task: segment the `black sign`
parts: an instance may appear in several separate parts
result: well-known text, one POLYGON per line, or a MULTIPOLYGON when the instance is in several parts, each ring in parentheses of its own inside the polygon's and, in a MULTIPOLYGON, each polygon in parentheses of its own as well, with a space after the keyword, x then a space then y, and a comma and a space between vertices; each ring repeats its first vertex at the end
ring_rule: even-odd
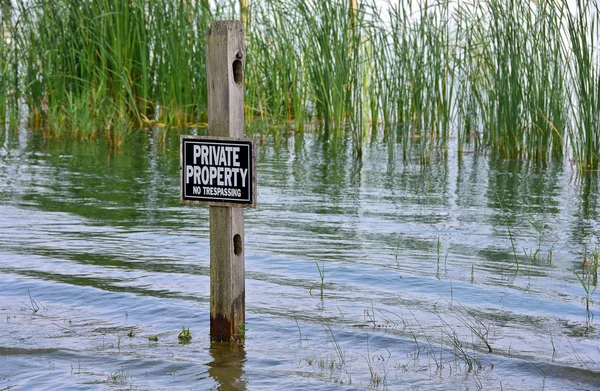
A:
POLYGON ((203 137, 181 136, 181 202, 226 206, 236 206, 255 207, 256 201, 255 186, 254 149, 252 140, 246 139, 203 137))

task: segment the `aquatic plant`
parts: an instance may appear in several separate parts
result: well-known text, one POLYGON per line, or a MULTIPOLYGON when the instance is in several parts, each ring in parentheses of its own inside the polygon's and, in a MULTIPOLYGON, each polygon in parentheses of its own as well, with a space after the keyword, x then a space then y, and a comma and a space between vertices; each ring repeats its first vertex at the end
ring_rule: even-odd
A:
POLYGON ((386 389, 386 385, 387 373, 382 378, 376 371, 372 363, 377 360, 385 361, 391 359, 391 352, 386 348, 379 348, 371 352, 369 348, 369 344, 368 333, 367 336, 367 356, 365 357, 367 364, 369 372, 370 377, 369 386, 374 388, 378 388, 380 384, 383 384, 386 389), (380 353, 377 351, 382 351, 385 353, 380 353))
MULTIPOLYGON (((7 94, 9 87, 9 77, 10 73, 9 68, 9 61, 6 60, 9 56, 9 48, 5 41, 4 37, 0 41, 0 109, 0 126, 3 128, 6 121, 7 103, 7 94)), ((2 31, 4 34, 4 23, 2 23, 2 31)))
POLYGON ((333 331, 332 326, 328 323, 324 323, 323 326, 331 342, 336 354, 338 361, 340 365, 344 365, 346 362, 346 358, 345 353, 333 331))
POLYGON ((132 382, 132 378, 130 375, 128 370, 126 370, 122 367, 121 369, 115 372, 110 372, 108 376, 108 380, 110 383, 123 386, 128 384, 128 383, 132 382))
POLYGON ((247 328, 247 324, 246 322, 242 322, 240 321, 237 326, 238 326, 238 331, 235 336, 236 337, 232 337, 234 341, 238 343, 243 345, 245 343, 246 337, 247 328))
POLYGON ((465 141, 472 137, 473 123, 479 116, 483 144, 508 157, 521 157, 545 160, 553 156, 560 156, 564 150, 566 118, 565 108, 566 100, 564 87, 566 83, 564 49, 561 31, 562 6, 552 1, 526 2, 515 0, 503 1, 494 0, 487 2, 479 2, 473 6, 462 6, 459 10, 460 17, 459 32, 465 45, 458 50, 459 77, 456 83, 466 87, 466 92, 475 98, 463 94, 459 101, 461 122, 465 127, 460 138, 465 141))
POLYGON ((189 328, 187 329, 186 330, 184 326, 181 331, 178 335, 179 344, 188 344, 191 342, 192 336, 189 328))
POLYGON ((600 123, 600 66, 598 59, 600 54, 596 46, 600 24, 598 17, 599 8, 597 2, 588 0, 577 0, 576 9, 566 13, 567 23, 567 29, 573 61, 569 69, 571 75, 573 94, 569 95, 573 119, 575 124, 570 136, 574 161, 578 164, 580 171, 589 170, 594 170, 598 169, 600 146, 600 134, 598 130, 600 123))
POLYGON ((109 139, 122 135, 123 131, 149 123, 182 124, 195 123, 206 111, 205 44, 205 30, 209 20, 204 2, 196 2, 155 0, 147 2, 140 0, 116 3, 107 1, 75 2, 63 0, 52 2, 35 0, 27 2, 18 1, 19 23, 13 42, 19 54, 20 74, 31 125, 35 128, 51 127, 48 131, 55 135, 70 134, 79 138, 91 138, 104 131, 109 139))
POLYGON ((600 250, 596 250, 588 254, 587 251, 584 255, 584 259, 582 265, 582 270, 580 274, 575 273, 576 276, 585 292, 586 315, 585 332, 587 333, 591 327, 593 321, 594 315, 591 311, 590 307, 591 299, 594 294, 598 284, 598 270, 600 255, 600 250))
POLYGON ((11 124, 15 124, 18 120, 20 114, 17 100, 18 94, 17 72, 18 66, 16 54, 16 44, 14 40, 13 5, 9 2, 3 2, 0 6, 0 29, 2 36, 0 40, 0 128, 4 128, 5 124, 9 119, 11 124))
POLYGON ((359 9, 350 8, 348 1, 340 0, 335 0, 330 2, 314 1, 298 1, 296 4, 301 23, 309 34, 305 35, 301 41, 302 51, 306 57, 304 65, 317 119, 322 123, 326 139, 332 131, 339 136, 343 125, 351 118, 356 98, 353 94, 353 86, 357 84, 359 58, 358 53, 361 34, 360 30, 362 14, 359 9))
POLYGON ((29 299, 30 300, 29 304, 25 304, 26 308, 24 309, 27 309, 31 311, 31 312, 35 314, 36 313, 41 309, 46 309, 41 303, 40 301, 33 298, 29 289, 27 290, 29 299))
POLYGON ((600 69, 596 45, 598 37, 598 0, 577 0, 574 8, 557 0, 464 2, 459 0, 392 2, 383 8, 373 1, 268 0, 260 2, 228 2, 148 0, 75 2, 69 1, 17 0, 2 10, 3 39, 0 45, 0 98, 7 103, 0 108, 0 120, 25 106, 31 126, 53 136, 91 139, 103 135, 115 143, 121 143, 131 129, 146 126, 174 126, 197 125, 206 121, 207 95, 205 67, 206 29, 212 19, 243 17, 246 28, 247 59, 245 76, 246 119, 282 124, 302 133, 307 125, 325 139, 350 136, 355 160, 360 160, 367 136, 376 141, 382 131, 384 140, 403 143, 406 152, 414 147, 425 163, 455 135, 459 139, 459 153, 465 148, 489 148, 505 157, 547 160, 569 154, 580 171, 597 169, 600 152, 600 137, 596 130, 600 121, 600 69))
MULTIPOLYGON (((295 310, 293 310, 294 319, 299 333, 299 340, 302 340, 302 334, 300 326, 298 322, 298 320, 296 316, 295 310)), ((7 320, 8 322, 8 319, 7 320)))
POLYGON ((322 265, 319 265, 318 261, 314 261, 317 267, 320 279, 320 282, 313 284, 309 290, 310 295, 312 296, 312 290, 317 286, 319 287, 320 293, 320 299, 323 300, 324 294, 324 288, 325 282, 324 284, 325 276, 325 266, 323 262, 322 265))

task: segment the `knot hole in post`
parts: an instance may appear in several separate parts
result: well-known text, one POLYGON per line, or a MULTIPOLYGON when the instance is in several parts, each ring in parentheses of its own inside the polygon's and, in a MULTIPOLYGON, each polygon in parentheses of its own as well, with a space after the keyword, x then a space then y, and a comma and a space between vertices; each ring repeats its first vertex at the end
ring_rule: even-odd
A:
POLYGON ((242 246, 243 248, 241 236, 239 234, 235 234, 233 238, 234 249, 234 253, 236 256, 240 256, 242 253, 242 246))
POLYGON ((235 56, 236 58, 233 63, 233 70, 234 82, 239 85, 243 82, 243 64, 242 62, 243 54, 241 51, 237 51, 235 56))

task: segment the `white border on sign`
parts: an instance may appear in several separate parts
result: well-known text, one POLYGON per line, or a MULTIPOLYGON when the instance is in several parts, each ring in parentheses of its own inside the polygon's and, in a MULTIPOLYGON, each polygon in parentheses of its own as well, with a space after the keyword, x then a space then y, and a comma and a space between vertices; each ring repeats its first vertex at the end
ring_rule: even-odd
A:
MULTIPOLYGON (((212 143, 216 145, 233 146, 241 146, 246 147, 248 152, 247 155, 248 163, 247 167, 253 171, 253 168, 251 158, 251 153, 252 145, 244 141, 236 142, 238 143, 225 142, 221 142, 218 140, 184 139, 183 142, 183 160, 182 164, 185 164, 186 160, 186 142, 194 143, 207 144, 212 143)), ((249 176, 248 185, 249 190, 248 192, 248 198, 222 198, 206 196, 195 196, 186 194, 186 189, 184 184, 183 187, 183 191, 182 195, 187 199, 204 200, 215 200, 218 202, 247 202, 252 203, 253 199, 252 191, 251 193, 252 185, 252 178, 249 176)))

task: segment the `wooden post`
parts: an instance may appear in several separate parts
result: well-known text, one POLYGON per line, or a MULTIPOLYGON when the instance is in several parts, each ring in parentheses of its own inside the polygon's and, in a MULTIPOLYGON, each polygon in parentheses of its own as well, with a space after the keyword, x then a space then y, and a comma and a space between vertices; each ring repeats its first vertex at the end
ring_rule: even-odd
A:
MULTIPOLYGON (((245 319, 245 275, 244 252, 244 209, 237 207, 210 206, 210 331, 211 341, 228 341, 239 338, 239 326, 244 327, 245 319)), ((207 58, 206 62, 208 87, 208 122, 209 136, 242 138, 244 134, 244 117, 243 90, 245 55, 243 27, 241 21, 215 21, 208 27, 207 42, 207 58)))

